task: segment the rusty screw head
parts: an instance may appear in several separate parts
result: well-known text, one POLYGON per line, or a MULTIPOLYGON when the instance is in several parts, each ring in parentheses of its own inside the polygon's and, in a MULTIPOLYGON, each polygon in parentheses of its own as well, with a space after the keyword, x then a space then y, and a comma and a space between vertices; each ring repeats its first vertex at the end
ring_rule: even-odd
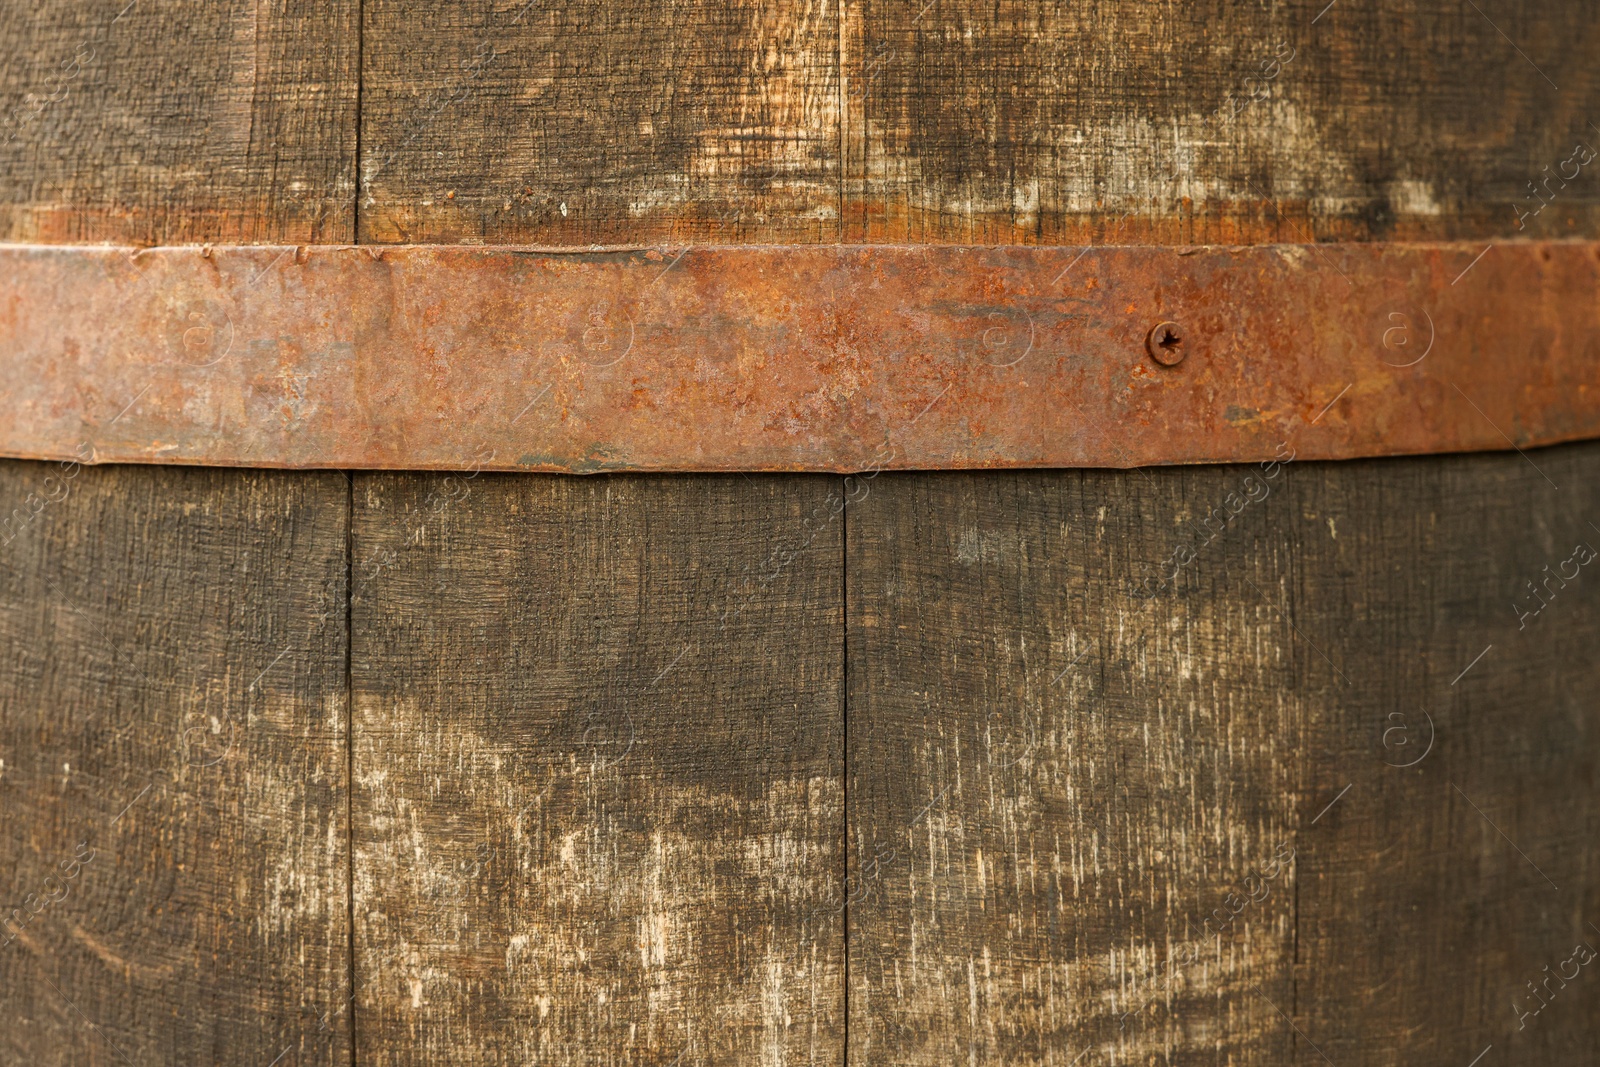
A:
POLYGON ((1151 357, 1159 364, 1166 366, 1173 366, 1181 362, 1185 355, 1186 334, 1177 323, 1170 321, 1163 321, 1156 324, 1147 335, 1146 346, 1151 357))

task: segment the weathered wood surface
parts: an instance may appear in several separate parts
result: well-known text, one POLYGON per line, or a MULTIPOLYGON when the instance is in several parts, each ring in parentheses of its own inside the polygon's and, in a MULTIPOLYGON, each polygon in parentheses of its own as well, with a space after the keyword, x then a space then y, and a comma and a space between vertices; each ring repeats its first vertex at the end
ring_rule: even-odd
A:
POLYGON ((0 69, 0 238, 16 241, 154 244, 220 241, 342 242, 354 237, 355 162, 358 31, 356 0, 242 0, 238 3, 191 5, 168 0, 68 0, 42 4, 8 3, 0 19, 6 62, 0 69))
POLYGON ((1585 107, 1596 85, 1591 11, 1576 0, 1383 8, 1320 0, 1272 6, 1221 0, 1174 9, 1145 0, 1100 0, 1070 7, 1038 0, 822 3, 809 0, 660 9, 614 3, 469 0, 444 11, 408 0, 282 5, 262 0, 195 10, 161 0, 68 1, 5 11, 8 62, 0 77, 0 236, 25 241, 474 241, 573 244, 884 241, 983 243, 1214 242, 1537 236, 1592 233, 1600 219, 1600 184, 1573 160, 1575 145, 1600 143, 1585 107))
POLYGON ((0 462, 0 497, 9 516, 0 536, 0 906, 0 1062, 23 1064, 273 1063, 334 1064, 348 1060, 348 916, 344 594, 347 488, 342 476, 85 466, 0 462))
POLYGON ((1592 9, 1576 2, 1369 5, 1323 0, 1271 4, 1216 0, 1177 6, 1146 0, 1099 0, 1070 4, 1020 0, 859 0, 846 6, 843 80, 846 113, 845 238, 974 243, 1124 241, 1190 244, 1519 234, 1513 205, 1553 205, 1527 224, 1527 233, 1594 233, 1600 189, 1590 173, 1531 192, 1529 184, 1554 175, 1577 141, 1600 145, 1584 103, 1594 97, 1595 67, 1579 60, 1597 47, 1592 9))
MULTIPOLYGON (((1294 877, 1277 853, 1294 847, 1296 760, 1308 711, 1293 690, 1293 657, 1274 620, 1238 598, 1222 557, 1197 568, 1176 619, 1173 600, 1129 598, 1130 578, 1138 564, 1170 551, 1178 509, 1208 502, 1240 477, 1234 468, 1207 468, 1165 474, 1062 472, 1022 475, 881 475, 849 515, 849 781, 851 881, 851 1062, 865 1064, 1288 1063, 1292 1045, 1264 996, 1287 1007, 1291 1000, 1294 877), (1205 918, 1253 870, 1265 870, 1255 902, 1218 938, 1205 935, 1205 918)), ((1249 543, 1240 537, 1228 549, 1241 559, 1249 543)))
POLYGON ((355 896, 359 1063, 568 1064, 834 1064, 841 1060, 843 1024, 843 756, 842 537, 836 479, 727 476, 683 479, 485 476, 358 475, 354 510, 355 896))
POLYGON ((1300 774, 1298 1026, 1337 1064, 1467 1064, 1492 1044, 1479 1067, 1519 1062, 1582 1067, 1600 1050, 1600 966, 1571 964, 1545 988, 1579 943, 1600 951, 1600 657, 1595 654, 1600 599, 1600 447, 1590 444, 1492 456, 1330 465, 1295 483, 1290 534, 1246 572, 1266 596, 1285 605, 1299 632, 1279 621, 1278 636, 1293 640, 1298 690, 1315 711, 1300 774), (1348 785, 1348 794, 1311 824, 1348 785))
POLYGON ((570 243, 878 241, 983 243, 1238 242, 1591 234, 1600 218, 1600 184, 1570 160, 1577 142, 1600 145, 1584 106, 1596 86, 1592 12, 1576 1, 1381 8, 1322 0, 1273 6, 1227 0, 1175 7, 1144 0, 1099 0, 1086 4, 968 0, 745 3, 697 9, 470 0, 424 30, 423 7, 408 0, 367 3, 362 113, 362 240, 570 243))
POLYGON ((435 21, 435 6, 416 0, 372 0, 365 4, 361 239, 378 242, 461 241, 625 244, 709 235, 723 241, 832 241, 839 235, 838 5, 819 0, 771 3, 757 1, 664 7, 594 1, 478 0, 453 6, 447 20, 435 21))
MULTIPOLYGON (((1564 983, 1577 941, 1597 946, 1593 569, 1550 580, 1599 518, 1595 445, 1499 456, 1290 467, 1204 548, 1190 521, 1241 490, 1244 470, 883 476, 851 484, 847 565, 837 480, 362 477, 353 499, 339 476, 87 468, 0 553, 0 889, 14 906, 60 894, 0 950, 1 1060, 31 1063, 756 1062, 975 1063, 1438 1064, 1587 1064, 1596 1045, 1593 967, 1564 983), (346 682, 342 619, 347 568, 355 572, 356 673, 346 682), (355 795, 346 790, 346 684, 359 695, 355 795), (1163 588, 1158 566, 1184 544, 1199 553, 1163 588)), ((1592 166, 1567 176, 1577 141, 1593 146, 1594 20, 1575 0, 1462 5, 1046 3, 747 4, 695 10, 474 0, 443 10, 393 2, 192 7, 111 2, 8 6, 0 87, 0 237, 25 241, 958 242, 1236 242, 1594 234, 1600 211, 1592 166)), ((29 510, 52 465, 4 463, 0 503, 29 510)))
MULTIPOLYGON (((360 1061, 599 1062, 838 1062, 844 1042, 844 909, 849 909, 850 1055, 861 1063, 1322 1063, 1465 1063, 1480 1052, 1579 1065, 1593 1048, 1594 1001, 1573 951, 1595 932, 1595 594, 1578 544, 1596 545, 1598 446, 1490 456, 1162 471, 883 475, 869 480, 358 475, 353 529, 357 1012, 360 1061), (1256 495, 1209 543, 1195 522, 1256 495), (847 717, 850 880, 842 878, 847 717)), ((343 712, 344 481, 337 476, 114 468, 76 471, 69 489, 6 546, 3 774, 9 902, 66 891, 1 951, 11 1057, 41 1063, 158 1059, 343 1062, 345 1036, 343 712), (71 879, 44 881, 79 844, 96 851, 71 879)), ((13 492, 43 481, 48 465, 8 463, 13 492)))
POLYGON ((851 1062, 878 1064, 1324 1063, 1466 1064, 1491 1045, 1486 1063, 1586 1064, 1594 1053, 1600 989, 1574 946, 1600 948, 1596 778, 1600 661, 1591 654, 1600 590, 1575 545, 1600 546, 1600 447, 1584 445, 1517 454, 1278 466, 1275 475, 1239 466, 1126 472, 880 475, 848 516, 851 1062), (1237 511, 1212 539, 1198 524, 1216 507, 1237 511), (1561 969, 1544 1009, 1526 985, 1561 969), (1560 570, 1544 607, 1525 585, 1560 570))

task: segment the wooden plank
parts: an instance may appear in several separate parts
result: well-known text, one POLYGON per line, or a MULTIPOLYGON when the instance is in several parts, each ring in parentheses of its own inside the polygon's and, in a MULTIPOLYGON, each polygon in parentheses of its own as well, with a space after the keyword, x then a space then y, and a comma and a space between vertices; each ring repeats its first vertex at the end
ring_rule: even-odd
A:
POLYGON ((107 241, 139 245, 211 241, 344 242, 353 239, 358 33, 357 0, 253 0, 196 6, 169 0, 61 0, 43 5, 9 5, 0 20, 8 58, 0 77, 0 239, 46 243, 107 241))
MULTIPOLYGON (((0 1058, 33 1063, 214 1062, 342 1063, 350 1055, 345 621, 347 483, 341 476, 76 468, 70 481, 53 465, 7 464, 0 476, 0 498, 9 514, 0 638, 9 651, 1 684, 6 902, 67 894, 31 920, 0 953, 0 999, 10 1020, 0 1058), (93 855, 64 886, 43 879, 74 855, 93 855), (53 501, 34 519, 29 492, 53 501)), ((35 242, 338 242, 353 239, 358 35, 357 3, 243 3, 196 9, 164 1, 69 2, 9 10, 0 21, 11 49, 0 83, 0 239, 35 242)), ((97 426, 125 415, 153 370, 122 394, 95 400, 97 426)))
POLYGON ((446 19, 421 0, 374 0, 365 4, 362 122, 362 240, 373 242, 487 241, 577 245, 675 241, 832 241, 838 234, 837 7, 819 0, 759 0, 662 8, 594 0, 558 4, 472 0, 452 7, 446 19))
POLYGON ((1238 470, 1218 467, 1164 472, 880 475, 849 514, 850 1062, 865 1064, 1284 1064, 1291 1054, 1290 1034, 1268 1001, 1290 1007, 1293 917, 1294 764, 1307 712, 1292 695, 1293 666, 1271 620, 1240 600, 1224 569, 1248 541, 1225 546, 1194 574, 1181 602, 1128 596, 1130 569, 1171 550, 1173 509, 1220 502, 1240 481, 1238 470), (1228 894, 1257 897, 1233 918, 1228 894))
POLYGON ((362 32, 355 4, 249 3, 194 12, 165 0, 72 2, 9 12, 4 22, 15 60, 0 76, 0 237, 32 241, 344 241, 353 238, 358 52, 361 60, 363 240, 561 243, 917 241, 991 243, 1114 241, 1217 242, 1561 236, 1594 231, 1600 195, 1576 147, 1600 140, 1577 103, 1593 95, 1593 65, 1569 60, 1592 39, 1587 8, 1573 1, 1511 6, 1414 5, 1387 11, 1317 1, 1271 8, 1225 0, 1173 11, 1145 0, 1066 5, 1030 0, 825 4, 794 0, 659 12, 590 0, 576 6, 475 0, 444 18, 411 0, 368 3, 362 32))
POLYGON ((1590 652, 1600 594, 1574 545, 1600 546, 1600 445, 1585 444, 1513 454, 1278 466, 1275 477, 1243 467, 996 475, 881 475, 849 516, 849 730, 851 1054, 860 1063, 1079 1063, 1468 1063, 1491 1045, 1490 1062, 1586 1063, 1597 1039, 1594 988, 1554 980, 1544 1008, 1526 985, 1583 963, 1577 944, 1600 948, 1594 849, 1600 806, 1593 795, 1595 702, 1600 666, 1590 652), (1286 872, 1252 881, 1282 843, 1295 857, 1286 872), (1209 939, 1192 936, 1216 906, 1229 928, 1209 939))
POLYGON ((0 464, 0 496, 9 511, 0 571, 0 904, 5 906, 0 948, 0 1061, 36 1064, 345 1062, 348 973, 344 593, 347 487, 341 476, 137 467, 91 468, 8 461, 0 464))
POLYGON ((1502 9, 1423 5, 1388 12, 1316 1, 1271 9, 1225 0, 1173 12, 1145 1, 1066 6, 1036 1, 818 4, 795 0, 659 13, 594 1, 575 6, 475 1, 442 20, 411 0, 366 4, 363 41, 354 5, 250 4, 194 13, 163 0, 99 5, 80 0, 7 15, 16 61, 0 74, 0 172, 6 176, 0 235, 26 241, 340 241, 352 239, 358 51, 362 53, 363 240, 475 240, 572 244, 705 241, 1210 242, 1554 236, 1593 232, 1600 198, 1575 148, 1599 138, 1577 103, 1593 93, 1592 64, 1558 62, 1589 40, 1588 9, 1572 1, 1502 9))
POLYGON ((1149 0, 914 0, 855 0, 845 5, 843 57, 846 142, 843 195, 845 240, 977 243, 1223 243, 1573 235, 1592 233, 1600 219, 1600 183, 1572 157, 1575 143, 1600 146, 1582 103, 1595 95, 1595 65, 1575 60, 1596 48, 1591 6, 1580 2, 1364 5, 1320 0, 1275 4, 1222 0, 1176 5, 1149 0))
POLYGON ((843 1028, 842 547, 834 478, 502 476, 358 475, 354 526, 355 834, 359 1063, 838 1063, 843 1028))
POLYGON ((1299 1026, 1336 1063, 1468 1064, 1492 1045, 1478 1067, 1512 1063, 1587 1064, 1600 1046, 1600 973, 1572 959, 1577 943, 1600 952, 1600 799, 1594 790, 1600 661, 1593 648, 1600 617, 1600 566, 1580 563, 1600 548, 1600 446, 1589 444, 1494 456, 1320 466, 1300 485, 1298 531, 1291 549, 1261 560, 1253 578, 1268 596, 1287 599, 1303 636, 1295 639, 1306 668, 1300 688, 1317 706, 1301 810, 1306 824, 1348 786, 1342 799, 1300 834, 1299 1026))

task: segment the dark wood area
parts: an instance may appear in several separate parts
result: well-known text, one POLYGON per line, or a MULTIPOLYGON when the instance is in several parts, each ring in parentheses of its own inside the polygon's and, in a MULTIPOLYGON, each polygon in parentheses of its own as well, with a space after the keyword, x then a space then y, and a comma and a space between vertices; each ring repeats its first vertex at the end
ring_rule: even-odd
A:
POLYGON ((586 0, 562 4, 473 0, 442 11, 421 0, 370 0, 366 3, 362 114, 362 241, 618 244, 682 240, 828 242, 839 237, 838 7, 834 4, 739 2, 665 7, 586 0))
POLYGON ((1142 0, 1065 3, 1030 0, 860 0, 847 6, 844 74, 847 136, 844 195, 846 240, 977 243, 1237 243, 1594 233, 1600 190, 1574 162, 1565 181, 1556 174, 1577 143, 1600 144, 1588 107, 1597 86, 1593 66, 1571 61, 1600 47, 1600 25, 1585 5, 1567 2, 1353 4, 1346 0, 1261 4, 1219 0, 1173 5, 1142 0), (1551 204, 1519 227, 1514 205, 1529 210, 1551 204))
POLYGON ((1600 542, 1600 447, 1585 445, 1505 455, 1286 465, 1109 472, 881 475, 849 514, 849 760, 851 1061, 882 1064, 1136 1062, 1188 1064, 1467 1063, 1490 1045, 1496 1062, 1589 1063, 1600 1002, 1574 945, 1600 946, 1600 885, 1595 881, 1597 692, 1600 664, 1591 649, 1600 593, 1582 562, 1600 542), (1528 989, 1561 971, 1547 993, 1528 989))
POLYGON ((71 0, 41 4, 7 3, 0 19, 6 62, 0 66, 0 238, 10 241, 147 245, 215 241, 335 243, 353 239, 358 32, 355 0, 279 0, 197 5, 165 0, 71 0))
POLYGON ((0 951, 9 1058, 48 1063, 178 1061, 345 1062, 353 1027, 357 1062, 839 1063, 1021 1063, 1466 1063, 1480 1053, 1575 1067, 1588 1061, 1597 1009, 1578 944, 1597 946, 1595 592, 1590 583, 1600 444, 1491 455, 1134 471, 747 477, 356 475, 263 473, 150 468, 77 469, 5 464, 6 491, 58 495, 6 545, 0 733, 7 914, 34 915, 0 951), (344 649, 346 566, 352 574, 350 681, 344 649), (347 683, 357 707, 353 739, 342 728, 347 683))
POLYGON ((419 4, 387 0, 367 5, 362 117, 362 240, 634 244, 664 242, 1236 243, 1587 234, 1600 218, 1600 188, 1574 159, 1575 144, 1600 144, 1586 107, 1596 88, 1593 65, 1572 60, 1600 48, 1593 12, 1570 0, 1482 5, 1415 3, 1396 8, 1312 0, 1268 7, 1226 0, 1177 7, 1140 0, 1063 4, 1036 0, 742 4, 690 9, 471 0, 424 29, 419 4))
POLYGON ((1284 539, 1295 549, 1264 553, 1247 574, 1292 617, 1299 692, 1315 711, 1301 776, 1297 984, 1300 1026, 1335 1063, 1469 1062, 1492 1043, 1480 1067, 1492 1062, 1576 1065, 1593 1062, 1600 1043, 1600 981, 1581 959, 1565 967, 1579 942, 1600 951, 1600 767, 1600 659, 1594 648, 1600 593, 1593 562, 1600 545, 1600 449, 1592 444, 1514 454, 1336 465, 1295 483, 1298 535, 1284 539), (1350 791, 1313 825, 1312 821, 1347 785, 1350 791))
POLYGON ((359 475, 354 530, 355 895, 360 1063, 567 1064, 840 1063, 844 1024, 842 527, 831 507, 838 480, 824 477, 561 478, 359 475))
POLYGON ((87 468, 6 461, 0 464, 0 493, 9 515, 0 556, 0 1011, 0 1062, 20 1064, 273 1063, 335 1064, 348 1061, 348 908, 345 594, 347 486, 342 476, 142 467, 87 468))
POLYGON ((1370 5, 1316 0, 1271 6, 1223 0, 1173 8, 1146 0, 761 3, 659 8, 604 1, 471 0, 444 8, 403 0, 182 7, 167 0, 66 1, 6 10, 8 61, 0 75, 0 236, 42 242, 336 241, 663 245, 717 242, 1196 243, 1586 235, 1600 222, 1600 190, 1576 146, 1600 147, 1591 112, 1600 24, 1575 0, 1370 5))

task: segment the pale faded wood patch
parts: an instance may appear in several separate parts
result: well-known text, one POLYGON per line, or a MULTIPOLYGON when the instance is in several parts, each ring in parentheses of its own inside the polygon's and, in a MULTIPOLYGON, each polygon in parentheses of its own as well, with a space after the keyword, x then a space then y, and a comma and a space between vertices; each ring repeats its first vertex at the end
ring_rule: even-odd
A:
POLYGON ((132 467, 80 468, 70 477, 56 464, 0 462, 0 500, 21 505, 30 492, 57 495, 0 550, 0 902, 8 916, 31 897, 66 895, 37 914, 0 953, 0 1060, 33 1064, 199 1062, 341 1064, 348 1060, 348 924, 344 589, 347 483, 337 474, 132 467), (74 878, 52 883, 64 860, 89 855, 74 878))
POLYGON ((354 618, 357 727, 356 886, 361 1062, 566 1063, 838 1063, 843 1026, 841 529, 824 502, 836 479, 723 476, 686 479, 523 477, 360 476, 354 544, 359 578, 354 618))

